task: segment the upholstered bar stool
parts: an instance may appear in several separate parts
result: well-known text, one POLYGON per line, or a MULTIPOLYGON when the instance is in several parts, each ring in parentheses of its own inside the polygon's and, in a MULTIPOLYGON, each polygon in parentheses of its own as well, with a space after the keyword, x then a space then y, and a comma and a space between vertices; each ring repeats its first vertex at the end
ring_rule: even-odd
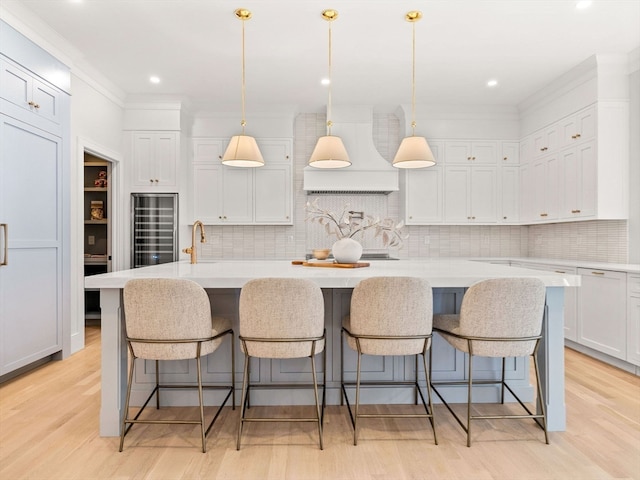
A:
POLYGON ((540 344, 545 306, 545 286, 542 281, 532 278, 511 278, 509 279, 491 279, 479 282, 469 287, 463 298, 460 315, 434 315, 434 330, 455 348, 468 354, 468 379, 464 381, 446 381, 432 382, 432 388, 467 434, 467 446, 471 445, 471 421, 486 419, 516 419, 531 418, 543 429, 546 443, 549 444, 545 408, 541 387, 538 363, 536 355, 540 344), (505 381, 505 357, 533 357, 536 380, 539 414, 533 414, 505 381), (526 411, 527 415, 472 415, 472 397, 473 385, 488 384, 500 385, 501 403, 504 403, 505 387, 526 411), (461 385, 467 385, 467 412, 466 425, 455 413, 435 387, 439 385, 461 385), (473 380, 473 356, 497 357, 502 359, 502 375, 500 380, 473 380))
POLYGON ((240 330, 239 337, 245 357, 240 418, 237 435, 237 447, 239 451, 244 423, 251 422, 312 422, 317 424, 320 449, 323 449, 323 420, 325 403, 326 365, 324 319, 324 301, 321 289, 315 283, 304 279, 282 278, 263 278, 249 281, 243 287, 240 294, 239 311, 240 330), (314 393, 315 407, 314 417, 279 418, 247 416, 250 390, 254 388, 312 388, 314 393), (278 384, 251 384, 249 368, 251 357, 275 359, 310 358, 312 383, 278 384), (321 353, 323 367, 322 402, 319 401, 315 356, 321 353))
POLYGON ((375 277, 363 280, 354 288, 351 300, 350 315, 344 318, 342 332, 349 347, 357 352, 357 370, 355 383, 344 381, 344 339, 341 343, 341 384, 354 430, 353 443, 357 446, 359 420, 365 418, 427 418, 433 430, 435 444, 437 439, 434 421, 432 399, 430 389, 430 371, 427 367, 426 354, 431 347, 433 306, 431 285, 425 280, 411 277, 375 277), (394 385, 406 385, 415 387, 415 404, 421 398, 425 410, 424 414, 361 414, 360 403, 360 387, 386 387, 394 385), (363 355, 394 356, 415 355, 415 379, 411 381, 361 381, 361 361, 363 355), (424 397, 418 381, 418 355, 422 355, 428 401, 424 397), (347 392, 347 387, 352 388, 356 388, 354 412, 352 411, 347 392))
POLYGON ((126 340, 130 354, 129 370, 125 408, 122 420, 119 452, 123 450, 124 437, 135 423, 160 424, 199 424, 201 432, 202 452, 206 453, 206 437, 229 398, 233 396, 232 405, 235 410, 235 390, 233 371, 229 386, 206 386, 202 385, 201 358, 217 350, 226 336, 231 342, 231 365, 234 365, 234 352, 233 331, 228 320, 212 316, 208 295, 202 287, 193 281, 182 279, 132 279, 124 285, 124 301, 126 340), (199 400, 199 421, 139 419, 152 397, 156 395, 156 408, 160 409, 160 389, 197 389, 199 400), (129 410, 132 383, 137 359, 155 360, 155 387, 134 417, 129 410), (197 385, 160 384, 159 361, 196 359, 197 385), (206 430, 204 414, 203 389, 220 389, 229 391, 206 430))

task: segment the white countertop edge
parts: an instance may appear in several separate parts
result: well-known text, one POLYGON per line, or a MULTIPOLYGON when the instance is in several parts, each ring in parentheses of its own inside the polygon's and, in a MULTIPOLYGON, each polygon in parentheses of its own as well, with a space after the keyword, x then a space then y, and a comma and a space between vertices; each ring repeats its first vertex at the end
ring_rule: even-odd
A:
POLYGON ((587 261, 569 260, 532 257, 497 257, 493 258, 481 257, 477 257, 472 260, 485 262, 496 261, 504 261, 528 263, 581 268, 587 268, 621 272, 637 274, 640 273, 640 264, 627 264, 587 261))
POLYGON ((170 263, 85 277, 85 288, 122 288, 130 278, 186 278, 196 282, 205 288, 240 288, 252 278, 277 277, 309 278, 323 288, 352 288, 363 279, 375 276, 415 276, 427 279, 433 288, 465 288, 478 281, 490 278, 533 277, 541 279, 547 287, 575 287, 580 285, 580 276, 543 271, 475 261, 468 259, 439 257, 430 259, 386 261, 370 261, 370 267, 352 269, 342 268, 310 267, 292 264, 287 260, 226 260, 200 263, 193 265, 186 260, 170 263))

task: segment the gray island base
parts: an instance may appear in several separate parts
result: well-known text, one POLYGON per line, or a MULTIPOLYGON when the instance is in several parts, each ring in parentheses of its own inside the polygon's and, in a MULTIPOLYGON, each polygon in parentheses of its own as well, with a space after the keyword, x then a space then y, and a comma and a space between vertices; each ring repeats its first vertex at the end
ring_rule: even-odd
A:
MULTIPOLYGON (((283 277, 308 278, 323 288, 327 336, 327 403, 340 405, 340 329, 342 317, 348 313, 352 289, 362 279, 374 276, 416 276, 428 279, 434 291, 434 313, 457 313, 466 288, 478 281, 489 278, 532 277, 541 279, 547 287, 544 339, 539 355, 544 398, 547 410, 549 431, 564 431, 566 426, 564 395, 564 352, 563 307, 564 289, 580 286, 579 276, 513 267, 468 260, 439 258, 424 260, 375 261, 367 268, 351 269, 311 268, 292 264, 288 261, 224 261, 193 264, 184 261, 92 276, 85 279, 85 286, 101 290, 102 386, 102 400, 100 414, 100 436, 118 436, 126 389, 127 350, 124 339, 122 289, 130 278, 188 278, 202 285, 209 294, 213 313, 231 319, 237 335, 238 317, 237 307, 240 289, 250 278, 283 277)), ((282 360, 259 359, 252 364, 252 381, 292 383, 306 381, 309 366, 306 359, 282 360)), ((410 379, 415 369, 413 359, 398 357, 367 357, 363 366, 363 380, 387 380, 410 379)), ((456 351, 434 334, 433 353, 433 381, 465 379, 463 354, 456 351)), ((209 383, 228 382, 232 370, 239 388, 242 375, 242 355, 238 355, 233 370, 223 350, 207 357, 203 369, 204 381, 209 383)), ((252 393, 252 405, 312 404, 313 400, 304 390, 259 390, 252 393)), ((526 401, 533 399, 533 390, 529 380, 529 367, 526 359, 512 359, 507 362, 507 377, 515 391, 526 401)), ((409 388, 388 388, 363 391, 362 403, 413 403, 413 395, 409 388)), ((149 361, 136 377, 132 395, 132 405, 139 405, 151 390, 154 373, 154 363, 149 361)), ((163 382, 182 383, 195 381, 195 365, 185 361, 161 370, 163 382)), ((478 358, 474 368, 476 378, 500 378, 500 359, 478 358)), ((187 391, 175 390, 163 395, 163 405, 195 405, 197 400, 187 391)), ((496 402, 499 397, 497 386, 483 386, 474 391, 474 401, 496 402)), ((345 348, 345 380, 353 380, 355 376, 355 353, 345 348)), ((455 403, 467 401, 463 388, 451 387, 445 392, 447 400, 455 403)), ((217 405, 221 400, 212 392, 205 400, 211 405, 217 405)))

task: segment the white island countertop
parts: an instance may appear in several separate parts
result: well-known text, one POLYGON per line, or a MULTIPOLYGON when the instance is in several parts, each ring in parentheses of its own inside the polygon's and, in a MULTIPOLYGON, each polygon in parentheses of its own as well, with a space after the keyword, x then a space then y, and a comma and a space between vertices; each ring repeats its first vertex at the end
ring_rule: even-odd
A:
POLYGON ((363 279, 376 276, 412 276, 426 278, 433 288, 449 288, 468 287, 474 283, 488 278, 533 277, 541 279, 547 287, 576 287, 580 285, 580 277, 576 275, 554 273, 456 258, 439 258, 435 259, 403 260, 384 260, 370 261, 370 267, 354 268, 335 268, 294 265, 288 260, 223 260, 190 264, 187 260, 141 268, 114 272, 86 277, 84 285, 88 288, 122 288, 127 281, 134 278, 185 278, 193 280, 205 288, 240 288, 248 281, 255 278, 278 277, 308 278, 323 288, 352 288, 363 279))

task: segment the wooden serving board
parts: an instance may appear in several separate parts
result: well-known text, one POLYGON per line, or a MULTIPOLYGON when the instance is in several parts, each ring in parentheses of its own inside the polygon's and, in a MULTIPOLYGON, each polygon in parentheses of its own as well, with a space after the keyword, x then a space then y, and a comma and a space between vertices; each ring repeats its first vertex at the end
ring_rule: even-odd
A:
POLYGON ((292 261, 292 265, 300 265, 310 267, 316 267, 339 268, 354 268, 369 267, 370 263, 366 262, 348 263, 319 262, 308 262, 299 260, 292 261))

